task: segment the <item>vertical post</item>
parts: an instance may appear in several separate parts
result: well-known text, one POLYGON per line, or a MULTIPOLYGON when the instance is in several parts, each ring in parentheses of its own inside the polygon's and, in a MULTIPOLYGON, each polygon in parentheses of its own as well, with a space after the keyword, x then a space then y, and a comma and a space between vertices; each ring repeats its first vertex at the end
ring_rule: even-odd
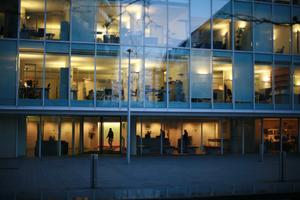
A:
POLYGON ((140 150, 141 156, 143 153, 143 145, 142 140, 143 134, 142 125, 143 121, 142 120, 142 116, 141 119, 141 132, 140 136, 141 134, 140 139, 140 150))
POLYGON ((59 115, 58 124, 58 144, 57 148, 58 150, 58 156, 61 156, 61 118, 59 115))
POLYGON ((261 126, 261 142, 259 150, 260 150, 260 161, 263 161, 264 159, 264 129, 263 118, 261 118, 261 124, 260 122, 261 126))
POLYGON ((160 154, 162 157, 163 153, 163 145, 164 141, 162 140, 164 140, 162 132, 163 128, 162 126, 162 122, 161 121, 160 134, 160 154))
POLYGON ((180 149, 180 153, 182 156, 183 152, 183 141, 184 143, 183 138, 183 123, 181 120, 181 136, 180 149))
POLYGON ((80 144, 79 149, 80 149, 79 152, 82 153, 84 152, 84 119, 82 116, 80 119, 80 128, 79 143, 80 144))
POLYGON ((15 137, 15 156, 17 159, 18 155, 18 139, 19 135, 18 137, 19 131, 19 127, 20 117, 17 117, 16 122, 15 137))
POLYGON ((280 182, 284 182, 285 180, 286 163, 286 153, 287 152, 284 151, 280 152, 279 163, 279 180, 280 182))
POLYGON ((242 119, 242 155, 246 154, 245 153, 245 126, 244 119, 242 119))
POLYGON ((127 163, 130 164, 130 155, 131 151, 130 146, 131 139, 130 138, 131 126, 130 128, 131 122, 131 109, 130 111, 131 105, 131 57, 132 49, 127 49, 128 55, 128 89, 127 94, 128 98, 127 113, 127 163))
POLYGON ((202 121, 200 125, 201 127, 200 126, 201 132, 201 137, 200 135, 201 141, 200 142, 201 146, 200 149, 202 153, 203 149, 203 123, 202 121))
POLYGON ((120 137, 120 142, 119 140, 120 144, 119 142, 120 146, 120 156, 122 157, 124 147, 123 144, 122 128, 122 118, 120 115, 119 120, 119 128, 120 126, 119 130, 120 134, 119 133, 120 137))
POLYGON ((221 142, 221 155, 225 154, 224 153, 224 141, 222 140, 224 140, 223 125, 223 119, 221 119, 219 123, 220 123, 220 128, 221 142))
POLYGON ((42 142, 42 118, 40 115, 40 121, 39 121, 37 129, 38 129, 38 157, 41 158, 42 150, 42 146, 41 148, 42 142))
POLYGON ((91 173, 90 179, 91 177, 90 184, 91 188, 96 188, 97 186, 98 166, 98 155, 96 154, 92 154, 91 157, 91 169, 90 173, 91 173))
POLYGON ((104 141, 103 143, 104 139, 103 136, 104 138, 103 133, 103 117, 101 117, 100 120, 100 152, 102 155, 103 151, 103 147, 104 141))
POLYGON ((298 153, 300 153, 300 118, 298 118, 298 153))
POLYGON ((284 152, 283 151, 283 140, 282 142, 283 136, 283 132, 282 134, 283 130, 282 123, 282 118, 280 118, 280 124, 279 128, 280 134, 280 153, 284 152))
POLYGON ((72 120, 72 154, 74 157, 75 153, 75 123, 73 118, 72 120))

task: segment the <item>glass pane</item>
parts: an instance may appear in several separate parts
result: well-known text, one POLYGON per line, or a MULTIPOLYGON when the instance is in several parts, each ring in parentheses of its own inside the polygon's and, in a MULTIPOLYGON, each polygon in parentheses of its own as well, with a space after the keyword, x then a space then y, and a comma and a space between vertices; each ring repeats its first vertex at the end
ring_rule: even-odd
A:
POLYGON ((17 45, 15 41, 0 41, 0 64, 1 68, 0 79, 0 91, 2 91, 0 95, 0 105, 15 105, 16 91, 16 63, 17 49, 17 45))
POLYGON ((207 104, 208 107, 210 107, 211 101, 211 97, 212 93, 211 88, 212 75, 210 67, 210 63, 211 55, 210 51, 199 51, 193 50, 191 53, 191 95, 192 107, 195 107, 202 106, 198 104, 207 104))
POLYGON ((119 51, 120 51, 118 46, 109 46, 99 45, 97 46, 96 69, 96 94, 97 106, 114 107, 118 107, 119 103, 119 51))
POLYGON ((295 117, 295 119, 291 119, 283 118, 282 121, 282 143, 283 151, 296 153, 297 151, 298 153, 298 140, 299 132, 298 134, 299 129, 298 125, 298 121, 295 117))
POLYGON ((168 44, 169 46, 178 47, 188 47, 189 45, 189 1, 187 0, 169 0, 168 3, 168 44))
POLYGON ((85 46, 77 45, 79 46, 72 45, 71 69, 70 73, 71 85, 71 89, 70 93, 72 102, 73 105, 78 106, 82 105, 89 106, 93 106, 94 92, 94 67, 95 63, 94 56, 94 45, 89 46, 85 46))
POLYGON ((197 120, 189 120, 189 122, 183 122, 183 138, 183 153, 190 154, 197 154, 201 153, 200 150, 200 145, 201 135, 200 137, 201 131, 201 123, 196 121, 197 120))
POLYGON ((95 14, 96 10, 95 1, 97 0, 73 0, 72 3, 72 40, 75 41, 79 41, 94 42, 95 38, 95 14))
POLYGON ((120 3, 119 1, 111 0, 106 1, 102 0, 96 0, 97 8, 97 17, 96 21, 97 25, 97 29, 96 36, 97 42, 108 43, 119 43, 120 38, 119 37, 119 28, 120 8, 120 3))
POLYGON ((273 30, 274 48, 274 52, 277 53, 283 53, 287 54, 290 53, 290 43, 291 39, 290 34, 290 7, 284 6, 274 6, 274 12, 273 17, 274 23, 273 30))
POLYGON ((29 0, 21 0, 20 19, 20 28, 21 32, 20 33, 20 37, 24 39, 43 39, 44 37, 45 32, 44 27, 44 8, 45 10, 44 0, 37 0, 33 1, 29 0))
POLYGON ((188 107, 189 103, 189 83, 188 79, 189 71, 189 50, 173 49, 169 51, 168 79, 169 89, 169 95, 170 107, 181 108, 183 108, 188 107))
POLYGON ((39 129, 41 128, 40 125, 40 117, 36 116, 28 116, 26 119, 26 157, 37 157, 38 155, 39 146, 38 145, 39 129))
POLYGON ((214 57, 213 60, 213 94, 214 102, 217 103, 232 103, 232 65, 231 58, 219 57, 214 57))
POLYGON ((166 67, 166 49, 152 48, 145 48, 145 75, 146 73, 145 80, 145 95, 146 107, 166 107, 167 98, 166 93, 166 82, 167 78, 166 67))
POLYGON ((235 21, 234 27, 235 33, 235 49, 238 50, 251 50, 252 48, 252 22, 251 18, 252 14, 252 5, 251 3, 241 2, 235 2, 235 7, 234 5, 235 11, 235 15, 234 13, 235 21))
POLYGON ((263 121, 263 125, 264 143, 264 149, 265 153, 272 153, 280 151, 280 120, 277 118, 270 118, 268 119, 264 119, 263 121))
POLYGON ((121 93, 122 94, 121 99, 123 101, 122 105, 127 107, 128 95, 128 73, 129 57, 129 53, 126 51, 131 48, 132 52, 130 55, 131 61, 130 65, 131 69, 130 87, 131 97, 131 105, 134 107, 142 107, 143 105, 143 93, 144 95, 143 88, 143 52, 142 48, 125 46, 121 49, 122 54, 121 63, 121 82, 122 86, 121 93))
MULTIPOLYGON (((61 119, 61 155, 73 155, 73 135, 72 131, 75 131, 75 124, 74 125, 74 130, 73 127, 73 121, 71 117, 65 117, 61 119)), ((75 136, 75 132, 74 133, 74 138, 75 136)), ((75 140, 74 141, 75 143, 75 140)))
POLYGON ((18 0, 2 0, 0 6, 0 28, 1 26, 0 33, 0 38, 15 38, 17 37, 18 21, 18 0))
POLYGON ((104 118, 103 125, 103 135, 104 140, 103 143, 103 152, 106 153, 119 153, 120 151, 120 145, 122 145, 125 143, 121 144, 120 131, 120 119, 118 118, 104 118))
POLYGON ((295 67, 294 74, 294 104, 298 106, 296 107, 300 107, 300 65, 296 65, 295 67))
POLYGON ((278 104, 290 104, 290 92, 291 94, 290 87, 290 81, 291 83, 290 74, 290 63, 284 62, 275 62, 274 73, 274 79, 275 87, 274 85, 275 99, 275 103, 278 104))
POLYGON ((275 4, 276 3, 289 4, 290 2, 290 0, 274 0, 275 4))
POLYGON ((191 47, 194 48, 210 48, 211 46, 211 27, 210 23, 211 9, 211 1, 209 0, 201 0, 203 1, 195 0, 191 0, 191 6, 190 4, 191 12, 191 35, 192 43, 191 47))
POLYGON ((264 4, 259 4, 257 2, 254 6, 254 15, 256 19, 254 23, 255 39, 255 44, 254 46, 256 51, 265 52, 272 52, 272 38, 273 40, 272 33, 272 23, 270 23, 272 18, 272 8, 270 5, 264 4))
POLYGON ((167 5, 166 0, 146 0, 145 3, 145 36, 144 41, 145 39, 145 45, 164 46, 166 46, 167 32, 167 5))
POLYGON ((143 40, 143 8, 142 1, 135 1, 131 0, 127 2, 129 3, 122 3, 121 28, 120 33, 121 31, 121 42, 122 44, 131 45, 142 45, 143 40))
POLYGON ((300 5, 300 0, 293 0, 293 4, 296 4, 300 5))
POLYGON ((293 24, 292 29, 293 45, 293 54, 300 54, 300 8, 294 7, 293 8, 293 24))
POLYGON ((47 40, 61 40, 68 41, 69 39, 69 34, 70 26, 69 22, 70 12, 70 0, 47 0, 47 10, 46 35, 45 35, 47 40))
POLYGON ((58 145, 59 147, 58 138, 58 134, 59 118, 57 117, 52 116, 48 116, 46 117, 42 117, 42 132, 41 151, 41 155, 44 156, 58 156, 58 145))
POLYGON ((255 103, 258 104, 272 104, 272 61, 270 60, 257 60, 256 58, 254 70, 255 82, 255 103))
POLYGON ((213 0, 213 10, 212 8, 213 13, 212 14, 214 19, 213 20, 213 48, 216 49, 231 49, 231 1, 229 0, 213 0))
POLYGON ((247 106, 247 108, 251 108, 253 100, 253 71, 252 56, 251 54, 247 54, 237 53, 235 56, 234 76, 235 78, 235 102, 237 107, 243 107, 247 106))
POLYGON ((99 152, 100 144, 99 131, 100 125, 99 121, 97 117, 85 117, 84 120, 83 140, 84 148, 84 152, 87 153, 92 153, 99 152))
POLYGON ((68 101, 69 81, 69 58, 68 54, 48 54, 50 53, 46 54, 45 71, 45 84, 44 88, 45 88, 44 96, 45 100, 45 105, 64 105, 64 106, 68 105, 68 101))

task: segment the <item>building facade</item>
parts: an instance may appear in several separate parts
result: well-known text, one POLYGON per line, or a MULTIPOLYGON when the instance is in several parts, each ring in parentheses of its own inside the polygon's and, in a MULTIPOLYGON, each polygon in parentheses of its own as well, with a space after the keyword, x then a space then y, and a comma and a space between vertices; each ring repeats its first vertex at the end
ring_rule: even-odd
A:
POLYGON ((248 153, 265 153, 285 151, 292 153, 299 152, 300 118, 300 0, 130 0, 2 0, 0 6, 0 128, 0 157, 35 157, 75 155, 94 152, 106 154, 156 155, 248 153), (130 134, 127 129, 127 113, 131 112, 130 134))

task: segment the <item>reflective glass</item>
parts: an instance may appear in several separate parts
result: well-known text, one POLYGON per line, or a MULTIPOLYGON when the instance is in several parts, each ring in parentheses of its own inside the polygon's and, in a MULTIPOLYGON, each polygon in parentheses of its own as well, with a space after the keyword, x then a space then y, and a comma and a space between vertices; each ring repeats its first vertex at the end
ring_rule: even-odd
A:
POLYGON ((37 0, 33 1, 29 0, 21 0, 20 19, 20 38, 27 39, 43 39, 45 34, 44 23, 44 11, 45 7, 44 0, 37 0))
POLYGON ((143 6, 142 1, 130 0, 129 1, 123 2, 122 3, 121 8, 122 6, 121 14, 122 12, 121 19, 121 27, 120 31, 121 35, 121 42, 122 44, 131 45, 142 45, 143 41, 143 6))
POLYGON ((211 9, 211 1, 209 0, 201 0, 203 1, 195 0, 191 0, 190 10, 191 14, 191 37, 192 41, 191 46, 193 48, 210 48, 211 46, 211 27, 210 23, 211 9))
POLYGON ((166 49, 162 48, 145 48, 145 97, 146 107, 166 107, 167 97, 167 93, 166 95, 167 90, 166 85, 167 76, 166 65, 167 53, 166 49))
POLYGON ((293 24, 292 29, 293 49, 293 54, 300 54, 300 8, 296 7, 293 7, 293 24))
POLYGON ((294 89, 293 87, 294 93, 294 100, 295 108, 300 109, 300 63, 297 63, 293 66, 295 67, 293 76, 294 84, 293 83, 294 89))
POLYGON ((118 46, 98 45, 97 46, 96 69, 96 94, 97 106, 112 107, 110 106, 118 107, 119 103, 119 51, 120 51, 118 46))
POLYGON ((166 46, 167 36, 167 4, 166 0, 145 0, 145 32, 144 41, 145 45, 164 46, 166 46))
POLYGON ((18 21, 18 0, 2 0, 0 6, 0 38, 15 38, 17 37, 18 21))
POLYGON ((120 38, 119 33, 120 8, 120 2, 117 0, 96 0, 96 13, 97 11, 96 18, 96 38, 97 42, 104 43, 119 43, 120 38))
POLYGON ((289 61, 285 61, 280 60, 276 61, 275 60, 274 71, 274 90, 276 109, 282 108, 284 107, 285 109, 287 105, 291 104, 290 98, 291 88, 290 84, 291 82, 290 65, 291 65, 289 61), (285 105, 281 106, 283 103, 285 105), (278 104, 282 104, 280 105, 276 105, 278 104))
POLYGON ((254 28, 255 34, 254 32, 255 37, 255 41, 254 47, 256 51, 263 52, 272 52, 272 38, 273 40, 272 31, 272 22, 271 24, 272 16, 272 9, 271 5, 265 4, 260 4, 256 3, 254 6, 254 28))
POLYGON ((192 50, 191 55, 191 88, 191 95, 192 107, 210 107, 211 105, 211 97, 212 93, 211 91, 212 79, 211 66, 210 68, 211 58, 211 52, 209 51, 204 51, 192 50))
POLYGON ((96 0, 73 0, 72 3, 72 40, 75 41, 94 42, 95 38, 95 22, 96 4, 96 0))
POLYGON ((246 108, 251 109, 253 104, 253 62, 252 55, 250 54, 236 53, 235 55, 234 68, 234 72, 235 94, 235 98, 236 108, 246 108))
POLYGON ((46 27, 46 32, 45 36, 47 40, 61 40, 68 41, 69 39, 69 35, 70 25, 69 21, 70 15, 70 0, 47 0, 47 11, 46 16, 47 14, 46 27))
POLYGON ((168 45, 174 47, 188 47, 189 45, 189 1, 187 0, 169 0, 168 3, 168 45))
POLYGON ((170 49, 169 52, 168 74, 169 94, 169 103, 170 101, 169 107, 182 108, 188 107, 189 103, 189 81, 188 77, 189 73, 189 52, 188 50, 176 49, 170 49))
POLYGON ((213 0, 212 14, 213 16, 213 48, 216 49, 231 49, 231 1, 229 0, 213 0))

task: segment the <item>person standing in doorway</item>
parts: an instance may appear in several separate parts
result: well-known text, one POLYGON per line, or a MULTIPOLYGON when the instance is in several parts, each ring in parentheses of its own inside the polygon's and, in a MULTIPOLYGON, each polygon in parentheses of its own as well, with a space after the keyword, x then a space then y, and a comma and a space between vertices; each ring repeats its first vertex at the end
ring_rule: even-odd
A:
POLYGON ((111 128, 110 128, 106 138, 108 139, 108 143, 110 147, 110 149, 112 149, 112 145, 114 136, 114 134, 111 128))

